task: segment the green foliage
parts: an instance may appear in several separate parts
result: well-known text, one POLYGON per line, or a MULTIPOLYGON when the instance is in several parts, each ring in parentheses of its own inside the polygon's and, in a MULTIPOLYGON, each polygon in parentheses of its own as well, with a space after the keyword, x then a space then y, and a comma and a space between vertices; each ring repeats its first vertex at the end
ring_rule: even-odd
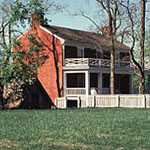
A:
MULTIPOLYGON (((3 86, 7 83, 13 78, 17 80, 20 79, 24 81, 25 79, 29 79, 36 75, 37 69, 37 67, 41 66, 47 58, 47 57, 44 53, 43 47, 39 43, 34 37, 32 39, 30 36, 30 43, 28 46, 29 50, 27 51, 22 51, 18 52, 8 53, 9 50, 6 49, 1 52, 1 56, 0 67, 1 68, 0 73, 0 82, 1 86, 3 86)), ((15 45, 17 44, 16 42, 15 45)), ((14 46, 17 47, 19 46, 14 46)))
MULTIPOLYGON (((26 20, 28 20, 28 23, 31 23, 31 15, 34 13, 38 13, 43 14, 43 13, 48 11, 53 5, 53 1, 51 0, 34 0, 26 1, 18 0, 14 2, 9 1, 11 2, 7 4, 9 9, 9 12, 7 12, 8 16, 7 14, 6 20, 10 23, 12 23, 18 26, 19 27, 20 25, 24 27, 26 26, 26 20)), ((6 11, 5 8, 4 10, 6 11)), ((46 18, 45 21, 47 20, 46 18)))
MULTIPOLYGON (((139 85, 139 77, 137 75, 133 75, 133 85, 135 89, 138 89, 139 85)), ((149 87, 148 86, 148 75, 145 75, 145 88, 149 87)))
POLYGON ((150 113, 149 109, 129 109, 117 108, 109 109, 98 108, 94 109, 79 109, 55 110, 20 110, 4 111, 0 112, 0 149, 3 150, 9 149, 11 150, 16 149, 27 150, 25 149, 36 150, 88 150, 128 150, 146 150, 150 149, 150 130, 149 126, 150 118, 150 113))
POLYGON ((0 95, 3 95, 3 90, 9 83, 10 82, 14 81, 18 81, 25 84, 32 84, 36 78, 37 74, 37 68, 43 64, 47 58, 43 49, 42 43, 39 42, 37 36, 33 35, 28 36, 29 43, 30 44, 26 45, 26 49, 22 50, 21 47, 22 43, 17 39, 16 32, 22 34, 19 27, 25 27, 26 23, 26 19, 27 20, 30 18, 32 13, 37 13, 38 10, 40 13, 44 13, 45 9, 44 8, 44 1, 38 0, 25 1, 25 2, 18 0, 14 2, 1 2, 0 5, 2 7, 2 11, 1 9, 3 15, 0 19, 0 36, 2 37, 0 40, 0 95), (18 50, 20 51, 15 51, 18 50))

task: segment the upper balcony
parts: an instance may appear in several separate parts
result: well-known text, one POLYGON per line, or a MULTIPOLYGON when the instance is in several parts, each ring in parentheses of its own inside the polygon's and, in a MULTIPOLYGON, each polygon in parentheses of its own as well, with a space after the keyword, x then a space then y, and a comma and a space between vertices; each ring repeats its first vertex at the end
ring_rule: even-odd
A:
MULTIPOLYGON (((64 52, 64 56, 63 65, 69 67, 73 66, 76 67, 82 67, 86 66, 91 67, 98 67, 109 68, 111 64, 110 55, 110 51, 106 51, 87 48, 84 48, 72 46, 65 46, 64 52)), ((129 52, 125 51, 117 51, 115 55, 115 67, 118 68, 130 68, 131 66, 131 64, 129 52)))

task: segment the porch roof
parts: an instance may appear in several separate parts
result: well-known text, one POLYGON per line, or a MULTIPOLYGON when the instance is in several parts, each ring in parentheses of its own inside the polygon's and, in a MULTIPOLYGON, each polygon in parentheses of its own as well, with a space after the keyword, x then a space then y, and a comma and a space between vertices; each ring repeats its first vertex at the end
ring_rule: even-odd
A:
MULTIPOLYGON (((68 41, 78 42, 88 44, 92 47, 103 50, 111 50, 111 42, 110 38, 107 38, 109 37, 101 34, 100 34, 84 31, 78 30, 67 28, 55 26, 45 25, 46 26, 42 26, 45 28, 54 34, 55 34, 65 40, 68 41)), ((129 51, 129 47, 117 41, 115 41, 115 44, 116 50, 129 51)))

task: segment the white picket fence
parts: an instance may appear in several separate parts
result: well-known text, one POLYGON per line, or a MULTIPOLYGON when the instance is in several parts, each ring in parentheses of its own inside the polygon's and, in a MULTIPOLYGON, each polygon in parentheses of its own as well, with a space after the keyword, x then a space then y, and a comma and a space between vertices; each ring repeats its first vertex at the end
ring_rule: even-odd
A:
POLYGON ((63 97, 55 99, 55 104, 57 108, 67 108, 67 101, 70 100, 77 100, 77 106, 78 108, 93 107, 119 107, 136 108, 150 108, 150 95, 136 95, 129 94, 125 95, 98 95, 94 96, 90 95, 86 96, 66 97, 63 97))
POLYGON ((57 108, 67 108, 67 101, 66 97, 60 97, 56 99, 55 98, 55 103, 54 103, 57 108))

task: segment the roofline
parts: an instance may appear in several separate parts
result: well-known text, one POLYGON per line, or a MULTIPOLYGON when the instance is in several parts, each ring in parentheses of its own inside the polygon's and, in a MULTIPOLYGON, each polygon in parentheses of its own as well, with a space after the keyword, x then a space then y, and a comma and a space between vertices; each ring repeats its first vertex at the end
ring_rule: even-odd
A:
POLYGON ((30 28, 21 34, 17 39, 18 40, 26 34, 31 28, 30 26, 30 28))
MULTIPOLYGON (((51 27, 52 27, 56 28, 54 27, 58 28, 56 27, 64 29, 72 30, 75 31, 73 30, 77 31, 89 33, 99 35, 97 36, 102 36, 107 39, 110 40, 110 38, 105 35, 101 34, 102 33, 98 33, 87 31, 81 30, 72 28, 64 27, 52 25, 51 27)), ((126 46, 126 49, 129 50, 130 50, 130 47, 125 44, 120 42, 121 41, 115 40, 115 42, 116 42, 125 46, 126 46)), ((48 29, 47 30, 50 32, 48 29)), ((56 36, 57 36, 57 35, 56 34, 56 36)))
POLYGON ((52 35, 60 40, 61 44, 64 44, 65 40, 65 39, 62 38, 55 34, 54 34, 50 31, 44 27, 40 25, 40 28, 48 33, 52 35))

